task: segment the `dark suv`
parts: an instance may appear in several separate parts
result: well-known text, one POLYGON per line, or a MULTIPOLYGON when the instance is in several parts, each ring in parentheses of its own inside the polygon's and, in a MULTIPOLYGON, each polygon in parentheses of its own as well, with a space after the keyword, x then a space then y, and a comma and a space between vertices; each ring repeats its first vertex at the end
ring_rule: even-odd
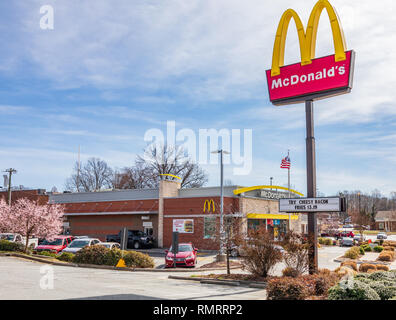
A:
MULTIPOLYGON (((154 240, 152 236, 150 236, 139 230, 128 230, 128 235, 127 248, 139 249, 145 247, 153 247, 154 243, 154 240)), ((106 242, 114 242, 121 243, 120 239, 121 235, 121 230, 118 234, 108 235, 106 237, 106 242)))

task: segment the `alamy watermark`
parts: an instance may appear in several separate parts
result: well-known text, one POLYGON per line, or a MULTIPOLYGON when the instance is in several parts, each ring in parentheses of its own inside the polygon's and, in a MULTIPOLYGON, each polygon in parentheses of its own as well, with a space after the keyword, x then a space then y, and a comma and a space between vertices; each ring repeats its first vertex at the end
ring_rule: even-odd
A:
POLYGON ((185 128, 176 131, 176 121, 167 121, 166 134, 161 129, 153 128, 146 131, 144 135, 144 141, 149 143, 145 151, 144 158, 149 159, 148 151, 153 147, 161 148, 163 146, 176 146, 182 150, 189 159, 200 165, 215 164, 219 164, 219 155, 211 152, 221 149, 230 153, 224 154, 223 161, 225 165, 231 164, 235 166, 233 169, 233 175, 249 175, 252 169, 252 129, 243 129, 243 135, 240 129, 222 129, 218 130, 214 129, 199 129, 197 134, 193 129, 185 128))
POLYGON ((44 30, 53 30, 54 28, 54 10, 53 6, 49 5, 45 5, 41 6, 39 11, 41 16, 39 23, 41 29, 44 30))
POLYGON ((52 266, 50 265, 45 265, 41 267, 40 268, 40 274, 44 275, 42 276, 41 276, 39 284, 41 289, 44 290, 49 290, 54 289, 54 270, 52 266))

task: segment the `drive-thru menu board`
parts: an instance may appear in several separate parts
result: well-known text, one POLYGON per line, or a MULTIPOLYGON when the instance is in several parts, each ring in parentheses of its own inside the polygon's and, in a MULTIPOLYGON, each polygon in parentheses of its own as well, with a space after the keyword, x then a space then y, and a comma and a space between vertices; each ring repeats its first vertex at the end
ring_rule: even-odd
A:
POLYGON ((341 211, 341 202, 339 197, 333 197, 329 198, 307 198, 285 199, 279 199, 279 212, 334 212, 341 211))
POLYGON ((173 232, 186 233, 193 233, 194 231, 194 220, 192 219, 174 219, 173 222, 173 232))

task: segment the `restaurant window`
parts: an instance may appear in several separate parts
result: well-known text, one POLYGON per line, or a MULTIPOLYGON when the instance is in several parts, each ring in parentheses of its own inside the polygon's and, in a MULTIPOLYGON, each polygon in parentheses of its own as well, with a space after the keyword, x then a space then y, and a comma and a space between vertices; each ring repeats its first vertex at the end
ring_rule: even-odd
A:
POLYGON ((209 217, 204 217, 204 239, 209 239, 214 237, 215 236, 216 228, 216 217, 212 216, 207 216, 209 217))

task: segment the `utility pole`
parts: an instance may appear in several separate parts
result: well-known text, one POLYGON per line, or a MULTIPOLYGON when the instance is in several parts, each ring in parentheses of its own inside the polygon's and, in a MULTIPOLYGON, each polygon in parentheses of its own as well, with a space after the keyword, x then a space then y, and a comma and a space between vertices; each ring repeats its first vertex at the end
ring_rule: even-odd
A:
POLYGON ((219 261, 224 261, 224 215, 224 206, 223 185, 223 154, 230 154, 230 152, 229 152, 222 149, 214 151, 210 152, 212 153, 216 153, 220 154, 220 177, 221 183, 220 181, 221 186, 220 205, 220 248, 218 258, 219 261))
POLYGON ((8 205, 12 206, 11 205, 11 183, 12 175, 13 173, 17 173, 17 170, 13 169, 14 168, 11 168, 7 169, 3 172, 7 172, 9 174, 8 185, 8 205))

